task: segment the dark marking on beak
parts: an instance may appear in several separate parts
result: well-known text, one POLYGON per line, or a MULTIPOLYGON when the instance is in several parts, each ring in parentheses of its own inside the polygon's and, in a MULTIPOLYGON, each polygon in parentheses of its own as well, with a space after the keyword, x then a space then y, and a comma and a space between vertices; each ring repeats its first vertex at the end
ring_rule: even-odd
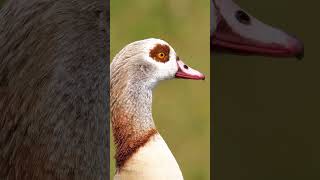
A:
POLYGON ((241 10, 237 10, 239 11, 236 11, 235 16, 238 21, 243 24, 247 25, 251 24, 251 20, 249 15, 245 12, 241 10))
POLYGON ((304 58, 304 49, 296 55, 296 58, 300 61, 304 58))

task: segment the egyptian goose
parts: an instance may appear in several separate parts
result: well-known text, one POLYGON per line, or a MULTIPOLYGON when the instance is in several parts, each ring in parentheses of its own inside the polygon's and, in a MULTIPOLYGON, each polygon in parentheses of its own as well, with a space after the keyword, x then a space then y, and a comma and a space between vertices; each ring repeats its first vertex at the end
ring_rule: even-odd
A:
POLYGON ((160 179, 181 180, 183 177, 179 166, 167 145, 157 130, 153 120, 151 109, 152 107, 152 89, 159 81, 167 79, 178 78, 201 80, 205 78, 204 75, 188 66, 181 61, 172 47, 166 42, 162 40, 150 38, 144 40, 136 41, 124 47, 114 58, 111 64, 110 70, 111 84, 110 82, 111 118, 114 140, 116 147, 116 171, 115 180, 156 180, 160 179))
POLYGON ((265 24, 255 18, 246 12, 231 0, 211 0, 211 20, 210 24, 211 42, 211 49, 218 52, 225 51, 249 55, 250 54, 271 56, 288 57, 295 56, 300 59, 303 58, 304 50, 302 42, 296 38, 280 30, 265 24))

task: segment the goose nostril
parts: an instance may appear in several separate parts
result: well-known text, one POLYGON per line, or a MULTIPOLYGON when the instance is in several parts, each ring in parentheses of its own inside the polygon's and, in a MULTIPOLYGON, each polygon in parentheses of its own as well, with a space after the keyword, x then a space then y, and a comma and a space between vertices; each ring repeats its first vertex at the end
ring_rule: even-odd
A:
POLYGON ((247 25, 249 25, 251 22, 250 16, 248 14, 241 10, 238 10, 235 15, 236 19, 241 23, 247 25))
POLYGON ((186 65, 184 65, 184 68, 186 69, 190 68, 186 65))

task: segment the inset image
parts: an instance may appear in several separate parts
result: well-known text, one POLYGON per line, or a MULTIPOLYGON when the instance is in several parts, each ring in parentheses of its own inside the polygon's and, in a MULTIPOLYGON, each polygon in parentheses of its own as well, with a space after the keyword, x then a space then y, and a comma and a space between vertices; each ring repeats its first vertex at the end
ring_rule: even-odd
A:
POLYGON ((112 0, 110 7, 110 47, 111 51, 110 80, 110 119, 112 130, 111 146, 110 179, 178 179, 205 180, 210 179, 210 38, 210 5, 208 1, 149 1, 145 0, 136 2, 130 1, 120 1, 112 0))

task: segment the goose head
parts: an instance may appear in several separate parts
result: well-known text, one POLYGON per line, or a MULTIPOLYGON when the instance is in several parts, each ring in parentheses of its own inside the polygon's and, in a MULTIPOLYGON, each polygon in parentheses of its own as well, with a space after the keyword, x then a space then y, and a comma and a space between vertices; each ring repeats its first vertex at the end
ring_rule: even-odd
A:
POLYGON ((270 56, 289 57, 293 57, 302 58, 304 53, 304 48, 302 42, 296 38, 278 29, 263 23, 242 9, 231 0, 211 0, 211 24, 210 28, 211 38, 211 43, 213 51, 227 51, 244 54, 253 54, 270 56))
POLYGON ((131 82, 140 83, 146 84, 147 86, 152 87, 162 80, 177 78, 200 80, 204 79, 206 77, 198 71, 193 69, 185 64, 179 57, 176 53, 174 49, 166 42, 162 40, 158 39, 151 38, 149 39, 141 40, 129 44, 120 51, 113 60, 111 66, 111 78, 116 77, 120 75, 124 78, 131 82))

